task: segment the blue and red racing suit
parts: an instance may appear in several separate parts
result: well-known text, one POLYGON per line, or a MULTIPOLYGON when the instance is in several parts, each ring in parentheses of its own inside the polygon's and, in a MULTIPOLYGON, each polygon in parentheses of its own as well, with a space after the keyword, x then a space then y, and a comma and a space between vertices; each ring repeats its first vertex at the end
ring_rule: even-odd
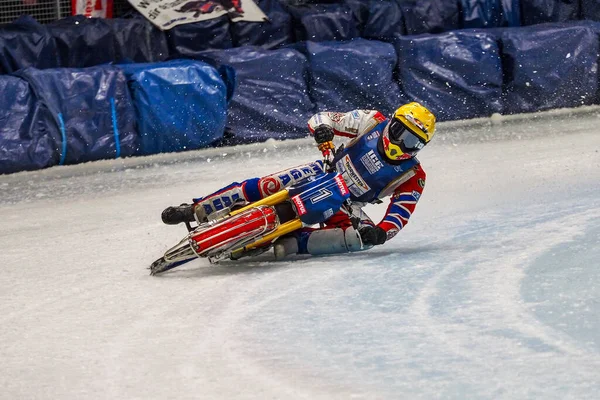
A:
MULTIPOLYGON (((321 112, 310 118, 308 125, 311 135, 319 125, 329 125, 333 130, 335 135, 350 138, 342 152, 336 154, 335 161, 336 169, 344 178, 351 193, 352 207, 352 215, 360 218, 359 228, 366 226, 378 226, 384 230, 389 240, 406 226, 420 198, 425 185, 426 175, 419 162, 415 157, 400 161, 391 161, 381 154, 379 137, 389 121, 382 113, 374 110, 355 110, 347 113, 329 112, 321 112), (361 209, 368 203, 377 203, 386 196, 391 198, 383 219, 376 225, 361 209)), ((233 183, 206 197, 194 199, 195 203, 204 208, 206 215, 237 203, 244 204, 256 201, 297 183, 305 178, 324 172, 323 162, 318 160, 266 176, 233 183)), ((335 228, 343 230, 351 228, 352 224, 346 212, 340 211, 326 221, 323 228, 304 228, 298 236, 298 253, 310 253, 307 244, 311 235, 317 231, 335 228)))

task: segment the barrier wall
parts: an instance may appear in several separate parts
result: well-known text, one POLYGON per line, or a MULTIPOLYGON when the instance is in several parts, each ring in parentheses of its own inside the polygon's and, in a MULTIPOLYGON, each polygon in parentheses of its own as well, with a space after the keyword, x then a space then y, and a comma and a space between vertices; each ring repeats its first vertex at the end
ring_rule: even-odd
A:
POLYGON ((589 20, 600 21, 600 0, 581 0, 581 13, 580 17, 584 20, 589 20))
POLYGON ((0 74, 6 74, 14 72, 26 67, 47 68, 54 68, 60 65, 57 53, 58 52, 55 40, 51 37, 47 29, 29 17, 23 17, 19 22, 14 24, 0 25, 0 74))
POLYGON ((399 63, 399 78, 402 89, 411 100, 416 100, 429 107, 440 120, 453 120, 480 117, 502 112, 502 104, 501 99, 503 78, 499 46, 493 35, 481 32, 458 31, 436 35, 422 35, 415 37, 397 37, 396 44, 399 63))
POLYGON ((505 66, 505 96, 504 101, 506 113, 520 113, 567 107, 574 107, 598 103, 598 54, 600 47, 598 31, 593 25, 579 25, 575 26, 561 25, 551 25, 549 26, 537 26, 516 30, 508 30, 501 33, 505 66))
POLYGON ((55 149, 59 156, 59 164, 71 164, 102 159, 122 157, 133 155, 138 147, 134 112, 125 76, 121 70, 112 66, 100 66, 83 69, 55 69, 39 70, 31 67, 20 71, 16 74, 27 82, 37 101, 49 112, 37 117, 37 124, 41 125, 50 137, 57 138, 55 149))
POLYGON ((316 104, 317 110, 332 110, 345 111, 355 109, 375 108, 388 115, 409 98, 401 92, 398 82, 394 78, 398 57, 392 44, 362 39, 358 39, 350 42, 326 42, 322 43, 308 42, 305 48, 305 53, 309 61, 309 94, 316 104))
POLYGON ((348 0, 326 4, 284 5, 274 0, 259 1, 274 23, 232 24, 225 18, 184 25, 163 33, 141 18, 104 21, 74 17, 44 27, 27 18, 0 28, 0 173, 115 157, 194 149, 222 143, 230 144, 305 136, 308 117, 320 110, 378 109, 389 114, 401 103, 415 100, 427 105, 442 121, 488 116, 494 113, 516 113, 600 103, 598 66, 600 45, 600 23, 588 21, 571 21, 520 27, 512 25, 537 19, 568 20, 577 13, 596 18, 597 0, 530 2, 527 8, 516 0, 460 0, 460 4, 438 0, 395 2, 391 0, 348 0), (445 31, 467 24, 494 28, 445 31), (440 34, 405 35, 423 30, 440 30, 440 34), (105 65, 109 62, 126 62, 121 65, 105 65), (197 60, 165 60, 186 57, 197 60), (298 43, 299 38, 314 39, 298 43))
POLYGON ((295 42, 295 36, 292 23, 292 17, 277 0, 259 0, 255 2, 267 16, 269 20, 268 22, 245 22, 241 21, 230 25, 230 31, 234 47, 249 45, 261 46, 266 49, 275 49, 295 42))
POLYGON ((45 115, 48 111, 37 100, 26 81, 17 77, 5 75, 0 75, 0 122, 0 173, 7 173, 44 168, 57 164, 58 160, 56 149, 60 139, 55 135, 53 131, 49 132, 38 121, 46 119, 45 115))
POLYGON ((181 60, 162 63, 99 66, 79 69, 65 68, 39 70, 30 66, 11 75, 0 75, 0 174, 96 160, 202 148, 210 145, 222 138, 225 127, 228 100, 233 90, 231 76, 224 70, 222 75, 210 65, 195 60, 181 60))
POLYGON ((142 155, 196 149, 209 146, 221 139, 225 128, 227 113, 228 92, 232 91, 233 82, 223 78, 216 69, 205 63, 187 60, 176 60, 168 62, 151 64, 132 64, 119 66, 125 74, 132 97, 136 115, 139 148, 136 153, 142 155))
POLYGON ((293 49, 266 50, 254 47, 242 47, 220 51, 207 51, 202 54, 203 58, 214 63, 230 65, 236 70, 237 87, 228 109, 229 144, 262 141, 270 138, 287 139, 306 136, 306 123, 316 108, 308 95, 307 75, 308 71, 308 63, 304 55, 293 49))

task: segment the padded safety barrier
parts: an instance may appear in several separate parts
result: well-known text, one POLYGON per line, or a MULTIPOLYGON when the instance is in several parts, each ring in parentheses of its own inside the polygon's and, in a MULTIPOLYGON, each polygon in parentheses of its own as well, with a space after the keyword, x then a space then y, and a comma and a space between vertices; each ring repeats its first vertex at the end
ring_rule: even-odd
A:
POLYGON ((12 24, 0 25, 0 74, 8 74, 27 67, 46 68, 53 68, 59 66, 56 44, 46 28, 30 17, 22 17, 12 24))
POLYGON ((267 49, 274 49, 295 42, 295 38, 292 23, 292 17, 277 0, 260 0, 255 2, 259 7, 269 18, 269 22, 249 22, 239 21, 231 24, 231 34, 234 46, 237 47, 245 45, 255 45, 267 49))
POLYGON ((88 19, 83 16, 73 16, 55 22, 48 25, 48 29, 56 42, 59 53, 60 65, 64 67, 81 68, 107 63, 115 60, 116 56, 114 45, 114 36, 107 22, 101 19, 88 19))
POLYGON ((397 34, 405 34, 405 24, 402 12, 399 3, 394 0, 369 0, 366 4, 366 15, 364 25, 362 31, 362 37, 381 40, 389 40, 397 34))
POLYGON ((502 69, 499 48, 495 37, 487 33, 474 31, 459 31, 435 35, 428 34, 410 37, 397 37, 396 44, 399 63, 398 70, 402 91, 412 100, 421 102, 432 110, 439 120, 453 120, 487 116, 496 113, 502 112, 501 96, 502 92, 502 69))
POLYGON ((520 0, 460 0, 461 7, 462 23, 462 28, 484 28, 520 26, 520 0))
POLYGON ((460 23, 459 0, 401 0, 400 2, 405 21, 406 29, 406 33, 410 35, 424 33, 438 33, 457 29, 461 28, 460 23))
POLYGON ((134 127, 135 116, 125 77, 121 70, 113 66, 102 66, 83 69, 67 69, 63 68, 40 70, 28 68, 16 73, 30 84, 37 98, 50 112, 39 121, 52 137, 61 138, 58 150, 60 155, 59 164, 70 164, 102 159, 133 155, 137 148, 137 137, 134 127))
POLYGON ((175 60, 167 62, 150 64, 132 64, 120 66, 127 77, 136 112, 137 127, 140 137, 140 145, 139 154, 149 154, 197 149, 207 146, 222 138, 226 123, 228 87, 216 69, 206 63, 190 60, 175 60))
POLYGON ((331 41, 348 40, 359 36, 360 32, 352 10, 349 6, 342 3, 337 4, 312 4, 300 6, 287 6, 287 10, 292 15, 295 32, 296 41, 331 41))
POLYGON ((389 115, 408 99, 401 92, 399 87, 393 76, 397 61, 397 56, 393 45, 387 43, 362 39, 357 39, 352 41, 343 43, 335 42, 307 43, 307 55, 310 65, 310 93, 317 106, 317 111, 337 111, 344 112, 356 109, 375 109, 389 115))
POLYGON ((165 35, 145 20, 136 20, 89 18, 79 15, 59 20, 47 26, 56 43, 59 52, 60 66, 74 68, 83 68, 111 62, 131 61, 136 62, 149 62, 165 60, 169 56, 165 35))
POLYGON ((37 101, 30 87, 27 82, 17 77, 5 75, 0 77, 0 124, 0 174, 44 168, 58 163, 57 143, 59 143, 60 137, 54 137, 55 131, 46 129, 42 122, 45 115, 48 111, 37 101))
POLYGON ((520 113, 566 107, 574 107, 590 104, 597 100, 598 86, 598 62, 599 34, 588 24, 583 23, 576 25, 557 24, 529 27, 516 30, 507 30, 502 33, 503 55, 506 68, 505 85, 505 113, 520 113))
POLYGON ((232 38, 229 31, 229 20, 227 16, 222 16, 217 18, 189 24, 179 25, 167 31, 166 34, 171 58, 195 58, 199 57, 201 52, 210 49, 227 49, 233 47, 232 38))
POLYGON ((581 0, 581 19, 597 21, 600 21, 600 0, 581 0))
POLYGON ((266 50, 251 46, 220 51, 208 51, 203 54, 206 58, 213 60, 218 63, 232 66, 236 72, 237 86, 236 91, 229 105, 228 120, 227 124, 233 136, 230 143, 244 143, 262 141, 270 138, 285 139, 303 137, 307 135, 307 122, 315 108, 308 95, 307 79, 308 63, 304 55, 292 49, 266 50))
POLYGON ((580 5, 580 0, 521 0, 521 15, 522 25, 532 25, 553 22, 562 22, 579 19, 580 5))
POLYGON ((111 61, 117 63, 125 61, 140 63, 157 62, 165 60, 169 57, 169 51, 165 34, 145 19, 106 19, 114 35, 114 45, 116 58, 111 61))
MULTIPOLYGON (((72 17, 44 27, 27 18, 0 28, 0 173, 123 156, 192 149, 225 142, 229 144, 302 137, 307 134, 306 122, 317 109, 345 111, 356 108, 376 108, 388 114, 402 102, 416 100, 433 109, 440 121, 489 116, 493 113, 520 113, 600 103, 599 76, 600 22, 572 21, 521 27, 499 27, 407 36, 396 33, 403 19, 407 32, 444 31, 464 24, 511 25, 516 0, 455 0, 399 0, 400 15, 392 0, 343 0, 321 5, 278 7, 273 0, 263 0, 258 3, 271 6, 280 23, 232 26, 226 17, 178 27, 162 33, 143 20, 101 20, 72 17), (84 66, 117 61, 163 60, 167 56, 210 60, 217 68, 195 61, 109 65, 78 69, 54 67, 58 65, 84 66), (328 37, 350 38, 358 33, 375 38, 382 37, 393 44, 357 38, 344 42, 316 42, 328 37), (293 23, 299 32, 316 40, 282 47, 292 38, 293 23), (458 20, 458 3, 478 10, 470 19, 458 20), (230 102, 233 90, 233 75, 237 75, 238 87, 230 102), (232 48, 232 38, 244 47, 232 48), (225 49, 205 51, 217 45, 225 49), (331 18, 342 17, 333 24, 331 18)), ((519 8, 528 18, 566 20, 579 14, 598 19, 599 0, 534 0, 519 8)))

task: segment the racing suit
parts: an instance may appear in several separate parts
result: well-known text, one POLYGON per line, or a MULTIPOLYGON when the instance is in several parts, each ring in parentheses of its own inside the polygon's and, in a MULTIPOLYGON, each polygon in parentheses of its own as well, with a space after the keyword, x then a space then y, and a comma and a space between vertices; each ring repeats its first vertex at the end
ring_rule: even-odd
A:
MULTIPOLYGON (((382 113, 374 110, 355 110, 347 113, 329 112, 321 112, 310 118, 308 125, 311 135, 321 124, 331 127, 335 135, 351 139, 342 150, 336 153, 334 161, 337 170, 344 178, 351 194, 352 208, 352 215, 360 220, 357 228, 359 232, 366 227, 375 227, 386 233, 383 241, 390 239, 406 226, 419 200, 425 185, 426 175, 418 160, 414 157, 400 161, 391 161, 384 156, 379 138, 389 121, 382 113), (389 195, 390 200, 384 218, 376 225, 361 209, 368 203, 377 203, 389 195)), ((293 185, 310 176, 324 172, 323 162, 318 160, 266 176, 233 183, 206 197, 194 199, 194 203, 202 207, 207 215, 213 212, 232 205, 253 202, 293 185)), ((331 217, 319 228, 305 228, 295 234, 297 245, 293 251, 302 254, 321 254, 360 250, 371 247, 356 243, 357 234, 347 213, 340 211, 331 217), (328 245, 327 241, 336 242, 328 245)))

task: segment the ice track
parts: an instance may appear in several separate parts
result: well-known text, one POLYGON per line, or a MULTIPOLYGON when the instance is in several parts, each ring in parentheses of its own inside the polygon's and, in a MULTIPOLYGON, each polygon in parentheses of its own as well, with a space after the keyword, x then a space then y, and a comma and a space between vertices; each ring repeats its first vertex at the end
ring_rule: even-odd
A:
MULTIPOLYGON (((598 399, 600 383, 600 110, 590 108, 511 118, 441 124, 437 138, 419 157, 429 176, 424 194, 408 227, 389 244, 364 253, 276 262, 268 254, 248 261, 210 266, 202 259, 158 277, 148 277, 147 266, 184 235, 185 228, 161 225, 160 210, 216 189, 232 181, 268 173, 318 158, 308 139, 86 164, 0 177, 0 399, 550 399, 598 399)), ((385 207, 376 205, 367 210, 377 220, 385 207)))

